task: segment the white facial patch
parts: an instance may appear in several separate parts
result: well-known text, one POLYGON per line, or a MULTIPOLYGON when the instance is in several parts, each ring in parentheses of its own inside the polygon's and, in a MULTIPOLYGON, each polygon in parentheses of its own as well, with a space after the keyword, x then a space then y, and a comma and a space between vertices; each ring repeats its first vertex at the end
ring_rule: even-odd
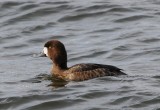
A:
POLYGON ((48 51, 47 47, 44 47, 43 51, 46 56, 48 57, 48 51))

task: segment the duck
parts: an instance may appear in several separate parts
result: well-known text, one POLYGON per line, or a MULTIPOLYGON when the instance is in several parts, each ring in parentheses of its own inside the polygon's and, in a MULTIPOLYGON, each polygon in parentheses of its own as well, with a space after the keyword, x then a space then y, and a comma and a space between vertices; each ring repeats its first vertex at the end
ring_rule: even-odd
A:
POLYGON ((51 75, 54 77, 67 81, 82 81, 91 79, 99 77, 110 76, 125 75, 127 74, 123 72, 122 69, 119 68, 115 66, 102 64, 92 63, 84 63, 76 64, 70 67, 67 66, 67 54, 66 49, 63 43, 58 40, 53 39, 46 42, 40 56, 43 57, 48 57, 53 63, 51 71, 51 75))

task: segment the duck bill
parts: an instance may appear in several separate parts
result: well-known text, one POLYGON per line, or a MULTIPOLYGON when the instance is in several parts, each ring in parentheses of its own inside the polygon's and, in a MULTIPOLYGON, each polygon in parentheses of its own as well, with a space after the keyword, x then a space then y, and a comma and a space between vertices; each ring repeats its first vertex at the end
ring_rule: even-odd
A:
POLYGON ((45 53, 41 52, 39 55, 39 57, 47 57, 45 53))

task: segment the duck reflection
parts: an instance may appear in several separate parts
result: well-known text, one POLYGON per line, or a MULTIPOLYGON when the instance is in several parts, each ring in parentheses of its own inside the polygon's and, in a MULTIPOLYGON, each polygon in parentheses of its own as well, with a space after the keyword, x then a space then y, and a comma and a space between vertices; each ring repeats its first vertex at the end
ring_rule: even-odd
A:
POLYGON ((68 84, 68 81, 65 80, 52 75, 45 74, 41 74, 36 77, 37 78, 43 80, 48 80, 52 82, 52 83, 48 85, 46 86, 51 86, 56 88, 61 87, 63 87, 68 84))
POLYGON ((69 83, 69 82, 59 78, 52 77, 51 79, 52 83, 47 86, 51 86, 56 88, 61 87, 63 87, 69 83))

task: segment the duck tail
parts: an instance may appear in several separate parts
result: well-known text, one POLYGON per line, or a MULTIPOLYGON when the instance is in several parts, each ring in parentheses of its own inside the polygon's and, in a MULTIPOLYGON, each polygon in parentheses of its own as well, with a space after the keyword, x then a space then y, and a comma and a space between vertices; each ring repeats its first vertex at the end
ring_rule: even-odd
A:
POLYGON ((127 75, 127 74, 121 71, 120 70, 119 75, 127 75))

